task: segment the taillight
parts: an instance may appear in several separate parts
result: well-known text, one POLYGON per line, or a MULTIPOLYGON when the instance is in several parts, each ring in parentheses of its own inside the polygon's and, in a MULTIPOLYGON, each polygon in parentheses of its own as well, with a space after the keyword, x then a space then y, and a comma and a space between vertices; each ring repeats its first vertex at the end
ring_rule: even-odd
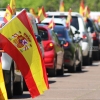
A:
POLYGON ((87 37, 84 33, 83 38, 83 39, 87 39, 87 37))
POLYGON ((64 44, 63 45, 64 47, 68 47, 69 45, 69 43, 67 42, 64 44))
POLYGON ((96 33, 95 32, 91 34, 93 39, 93 40, 97 40, 96 33))
POLYGON ((48 44, 47 45, 45 48, 46 51, 50 51, 51 50, 54 48, 54 44, 51 42, 48 44))

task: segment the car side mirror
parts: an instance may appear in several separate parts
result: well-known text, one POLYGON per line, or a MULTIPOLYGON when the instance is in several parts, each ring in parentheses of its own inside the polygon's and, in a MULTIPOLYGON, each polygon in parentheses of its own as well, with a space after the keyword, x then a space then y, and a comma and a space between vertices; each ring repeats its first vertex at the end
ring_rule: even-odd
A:
POLYGON ((35 35, 38 42, 40 43, 42 40, 40 35, 35 35))

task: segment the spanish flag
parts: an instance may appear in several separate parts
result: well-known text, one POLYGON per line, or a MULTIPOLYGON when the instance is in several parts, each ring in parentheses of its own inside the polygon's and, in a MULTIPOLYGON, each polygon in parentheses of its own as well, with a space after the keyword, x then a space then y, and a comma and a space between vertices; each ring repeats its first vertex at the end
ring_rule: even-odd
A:
POLYGON ((44 7, 42 6, 43 7, 39 8, 38 13, 38 19, 39 23, 45 19, 47 17, 45 11, 44 7))
POLYGON ((8 100, 7 93, 6 91, 4 79, 2 69, 2 65, 0 60, 0 100, 8 100))
POLYGON ((36 19, 37 17, 37 16, 33 8, 30 8, 30 12, 36 19))
POLYGON ((27 15, 26 12, 26 10, 22 10, 21 13, 16 16, 9 22, 4 26, 2 28, 0 31, 0 49, 1 47, 4 51, 5 52, 11 56, 16 63, 23 76, 28 87, 30 93, 32 97, 33 98, 40 95, 41 94, 43 94, 45 90, 47 90, 49 88, 48 79, 46 71, 43 60, 42 55, 40 51, 40 49, 33 30, 27 15))
POLYGON ((10 7, 12 11, 12 15, 15 15, 16 13, 16 4, 15 0, 11 0, 10 3, 10 7))
POLYGON ((91 17, 90 16, 90 10, 88 6, 85 6, 84 12, 84 16, 83 17, 85 22, 87 22, 87 18, 91 17))
POLYGON ((71 8, 70 7, 68 14, 66 22, 66 26, 68 29, 72 20, 71 12, 72 12, 71 8))
POLYGON ((64 12, 64 4, 63 0, 61 0, 60 3, 59 10, 60 12, 64 12))
POLYGON ((47 27, 51 29, 53 29, 55 26, 54 20, 54 16, 53 16, 47 27))
POLYGON ((12 10, 9 4, 6 9, 6 11, 3 19, 6 24, 9 20, 11 20, 12 16, 12 10))
POLYGON ((79 12, 83 17, 84 13, 84 8, 85 10, 84 4, 84 0, 81 0, 79 12))

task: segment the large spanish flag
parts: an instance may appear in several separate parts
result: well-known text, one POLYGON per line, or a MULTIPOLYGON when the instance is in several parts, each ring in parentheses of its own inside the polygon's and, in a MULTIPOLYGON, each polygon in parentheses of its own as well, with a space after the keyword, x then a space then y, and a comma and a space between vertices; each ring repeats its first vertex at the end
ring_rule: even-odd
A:
POLYGON ((22 74, 25 79, 25 81, 28 87, 30 93, 33 98, 39 95, 45 93, 43 92, 49 88, 49 87, 47 75, 43 60, 41 54, 40 49, 34 34, 34 30, 33 30, 27 15, 25 10, 22 10, 21 13, 16 16, 9 22, 0 30, 0 48, 1 48, 8 54, 13 58, 22 74))
POLYGON ((64 4, 63 0, 60 0, 60 4, 59 9, 60 12, 64 12, 64 4))

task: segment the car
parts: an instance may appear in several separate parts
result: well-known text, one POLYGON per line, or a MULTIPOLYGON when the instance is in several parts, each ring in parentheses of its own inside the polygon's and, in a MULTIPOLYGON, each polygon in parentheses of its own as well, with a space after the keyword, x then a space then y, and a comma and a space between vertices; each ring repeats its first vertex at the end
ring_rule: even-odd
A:
POLYGON ((82 64, 82 49, 80 45, 80 43, 82 39, 83 38, 73 36, 76 34, 80 34, 79 33, 76 28, 76 32, 75 30, 76 33, 72 33, 75 31, 72 31, 72 28, 66 28, 65 26, 59 25, 55 25, 54 30, 57 34, 60 41, 64 49, 64 67, 66 70, 67 68, 69 72, 83 71, 81 70, 84 68, 82 64))
MULTIPOLYGON (((65 18, 55 18, 53 19, 55 24, 57 25, 61 25, 66 26, 66 22, 65 18)), ((45 24, 47 24, 48 26, 48 24, 51 20, 53 18, 46 18, 40 23, 45 24)))
POLYGON ((96 23, 95 23, 93 19, 89 18, 87 18, 86 25, 87 30, 91 33, 91 37, 93 38, 93 51, 92 49, 93 55, 93 60, 99 60, 99 53, 100 49, 99 46, 100 42, 99 44, 100 38, 98 37, 100 37, 99 33, 100 35, 100 31, 99 28, 98 28, 96 23))
MULTIPOLYGON (((13 95, 17 94, 18 95, 22 95, 23 93, 24 88, 26 89, 27 87, 22 75, 20 71, 18 70, 17 65, 13 59, 5 52, 1 52, 2 54, 0 57, 1 57, 2 65, 3 72, 5 84, 7 92, 7 95, 9 99, 13 97, 13 95)), ((31 22, 32 27, 38 42, 41 52, 42 56, 44 56, 44 49, 42 43, 41 38, 38 33, 38 30, 37 25, 35 21, 35 19, 32 14, 31 14, 27 12, 28 17, 30 22, 31 22)), ((0 11, 0 19, 1 27, 2 29, 3 25, 5 25, 4 21, 3 20, 3 16, 4 18, 5 11, 0 11)))
MULTIPOLYGON (((73 26, 80 32, 80 36, 79 34, 80 38, 84 38, 83 39, 81 43, 82 50, 83 60, 83 64, 86 65, 92 65, 93 60, 92 59, 92 50, 93 40, 91 36, 90 36, 85 24, 83 17, 77 12, 71 12, 72 19, 71 24, 73 26)), ((65 18, 66 19, 69 13, 70 12, 46 12, 48 18, 52 18, 53 15, 54 17, 55 18, 65 18)))
POLYGON ((57 36, 54 32, 54 31, 48 28, 47 25, 38 24, 39 34, 41 37, 43 42, 44 50, 44 61, 45 65, 48 75, 49 76, 53 76, 53 77, 57 75, 63 75, 64 73, 64 68, 63 64, 64 58, 63 60, 64 54, 64 50, 60 44, 60 41, 59 41, 57 36))

